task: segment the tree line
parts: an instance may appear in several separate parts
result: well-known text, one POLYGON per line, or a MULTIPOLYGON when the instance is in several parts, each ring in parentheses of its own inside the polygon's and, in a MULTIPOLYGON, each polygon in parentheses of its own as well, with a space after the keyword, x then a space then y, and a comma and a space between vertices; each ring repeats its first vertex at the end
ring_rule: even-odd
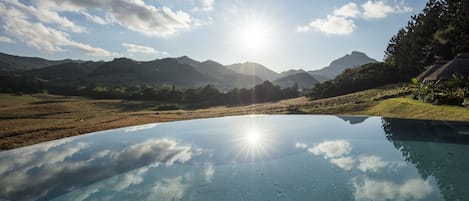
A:
POLYGON ((221 91, 213 85, 207 85, 203 87, 196 88, 180 89, 173 85, 152 86, 150 85, 138 85, 128 86, 120 85, 112 86, 95 83, 84 86, 79 86, 51 83, 35 77, 31 77, 14 75, 2 75, 0 78, 0 92, 5 93, 40 93, 47 92, 52 94, 82 96, 98 99, 115 99, 138 100, 150 100, 199 106, 230 105, 249 104, 265 102, 297 97, 300 95, 297 84, 288 88, 282 88, 268 81, 262 83, 251 88, 236 88, 226 92, 221 91))

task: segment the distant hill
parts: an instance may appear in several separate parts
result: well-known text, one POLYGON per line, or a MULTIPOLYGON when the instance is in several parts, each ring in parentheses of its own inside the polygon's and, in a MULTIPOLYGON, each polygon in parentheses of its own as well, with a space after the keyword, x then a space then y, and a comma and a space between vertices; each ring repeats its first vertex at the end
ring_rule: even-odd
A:
POLYGON ((238 63, 226 66, 230 69, 238 73, 249 75, 256 76, 263 80, 268 80, 272 81, 276 78, 278 74, 270 69, 260 64, 252 62, 246 62, 242 63, 238 63))
POLYGON ((171 58, 161 59, 144 62, 140 62, 125 58, 119 58, 109 62, 105 62, 88 75, 88 80, 95 82, 101 82, 111 84, 121 84, 125 85, 146 84, 154 85, 173 84, 179 87, 187 88, 194 87, 199 87, 207 84, 217 82, 210 77, 199 72, 189 65, 181 63, 171 58))
POLYGON ((323 75, 313 74, 309 72, 308 73, 312 76, 318 81, 321 83, 325 82, 326 81, 333 79, 329 77, 323 75))
POLYGON ((212 84, 221 89, 226 90, 234 88, 248 88, 260 83, 262 80, 256 77, 237 73, 218 63, 213 61, 198 62, 187 57, 182 57, 178 58, 168 58, 142 62, 126 58, 117 58, 111 61, 105 62, 93 62, 95 61, 82 62, 70 61, 32 70, 19 72, 20 74, 38 77, 49 81, 53 84, 70 85, 86 85, 94 83, 99 83, 111 85, 139 85, 146 84, 156 86, 166 84, 174 85, 180 88, 194 88, 212 84))
POLYGON ((307 72, 301 69, 297 70, 293 69, 290 70, 284 71, 278 74, 277 75, 274 80, 280 79, 286 77, 297 74, 305 72, 307 72))
POLYGON ((290 87, 294 85, 296 83, 298 84, 298 88, 303 89, 309 89, 319 83, 317 80, 308 73, 302 70, 300 70, 295 73, 292 72, 294 71, 289 71, 289 74, 285 73, 284 76, 282 76, 272 82, 276 85, 278 85, 283 88, 290 87))
POLYGON ((182 56, 184 57, 175 58, 175 60, 181 63, 186 64, 191 66, 201 73, 207 75, 218 81, 215 84, 222 88, 228 89, 231 88, 249 88, 254 86, 262 82, 260 78, 253 75, 249 75, 238 73, 223 65, 215 61, 209 60, 203 62, 199 62, 186 56, 182 56))
POLYGON ((49 66, 67 62, 69 62, 72 60, 60 60, 54 61, 36 57, 30 57, 16 56, 3 53, 0 53, 0 71, 23 71, 41 68, 47 66, 49 66))
POLYGON ((311 75, 316 76, 320 76, 323 78, 328 78, 332 79, 334 78, 348 68, 354 68, 365 64, 378 62, 376 60, 369 57, 364 53, 356 51, 352 51, 352 53, 346 55, 331 62, 330 65, 319 70, 308 71, 311 75))

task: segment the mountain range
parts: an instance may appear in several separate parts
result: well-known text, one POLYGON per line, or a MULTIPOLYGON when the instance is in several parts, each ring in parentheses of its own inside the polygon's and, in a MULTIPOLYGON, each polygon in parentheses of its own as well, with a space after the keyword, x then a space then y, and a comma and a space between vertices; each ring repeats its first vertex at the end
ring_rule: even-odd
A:
POLYGON ((166 58, 149 61, 137 61, 127 58, 116 58, 111 61, 102 61, 60 60, 49 60, 41 58, 16 56, 0 53, 0 72, 7 72, 36 77, 47 80, 52 83, 81 86, 93 83, 98 83, 112 85, 132 85, 145 84, 157 86, 165 84, 174 85, 181 88, 190 88, 199 87, 211 84, 223 90, 228 90, 234 88, 250 88, 266 80, 270 81, 283 88, 290 87, 296 84, 301 89, 308 89, 319 83, 332 78, 347 68, 351 68, 367 63, 377 61, 370 58, 363 53, 355 51, 335 60, 328 66, 322 69, 313 71, 295 70, 290 70, 278 73, 261 64, 250 62, 238 63, 226 66, 212 60, 208 60, 201 62, 186 56, 174 58, 166 58))

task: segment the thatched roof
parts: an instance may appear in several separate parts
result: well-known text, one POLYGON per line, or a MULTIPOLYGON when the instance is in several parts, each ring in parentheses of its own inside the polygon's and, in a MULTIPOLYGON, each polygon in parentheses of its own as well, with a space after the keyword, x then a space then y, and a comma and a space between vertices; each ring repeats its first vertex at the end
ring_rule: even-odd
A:
POLYGON ((428 76, 423 79, 426 80, 437 80, 445 78, 449 78, 454 74, 460 74, 465 76, 469 76, 469 53, 459 53, 455 58, 439 68, 434 72, 428 76))
POLYGON ((444 60, 442 61, 438 61, 434 64, 432 65, 427 67, 425 71, 420 74, 416 79, 419 81, 423 81, 426 77, 430 75, 434 72, 439 68, 445 64, 448 63, 448 60, 444 60))

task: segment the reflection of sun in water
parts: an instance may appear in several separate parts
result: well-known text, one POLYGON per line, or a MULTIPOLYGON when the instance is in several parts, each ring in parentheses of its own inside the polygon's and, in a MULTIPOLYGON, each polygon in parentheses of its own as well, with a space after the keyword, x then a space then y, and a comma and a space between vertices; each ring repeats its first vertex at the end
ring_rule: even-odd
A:
POLYGON ((259 144, 261 139, 257 131, 251 131, 246 134, 245 139, 246 143, 250 146, 255 146, 259 144))
POLYGON ((238 158, 239 157, 243 155, 244 159, 251 160, 256 160, 268 156, 268 151, 270 144, 270 142, 265 133, 261 132, 255 128, 251 128, 246 131, 243 132, 240 137, 237 141, 237 143, 239 147, 239 151, 236 157, 238 158))

